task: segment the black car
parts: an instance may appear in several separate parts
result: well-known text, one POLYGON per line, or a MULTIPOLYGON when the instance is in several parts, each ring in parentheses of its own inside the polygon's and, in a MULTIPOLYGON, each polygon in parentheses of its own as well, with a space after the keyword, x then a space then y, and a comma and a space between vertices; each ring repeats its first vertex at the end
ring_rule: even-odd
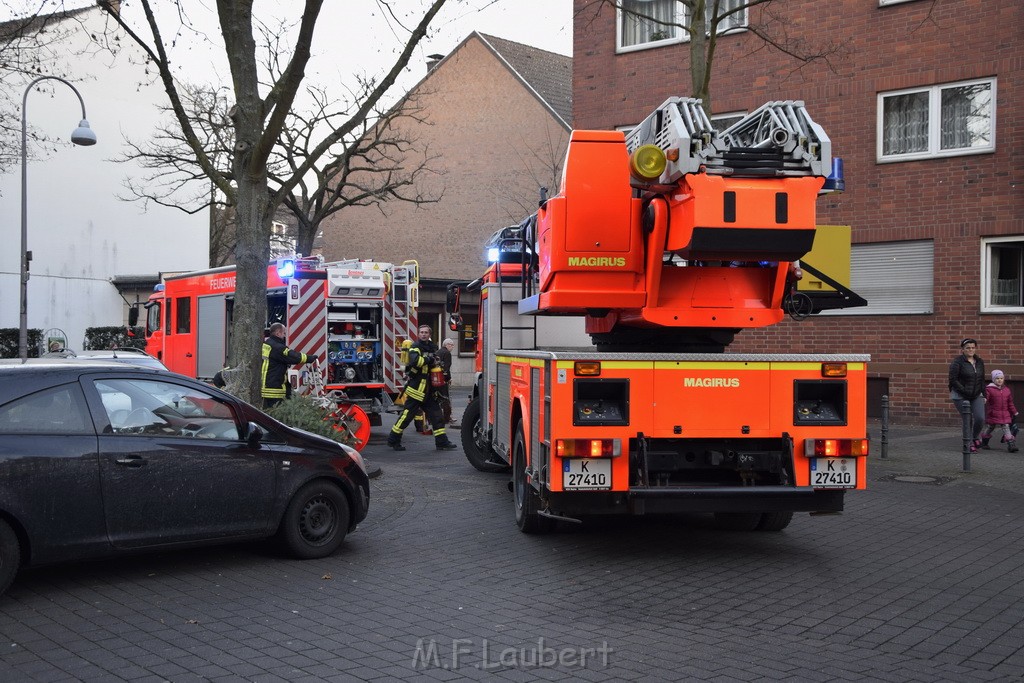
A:
POLYGON ((370 486, 360 453, 334 441, 287 426, 225 392, 183 376, 122 363, 76 359, 39 359, 30 361, 0 360, 0 594, 8 587, 20 567, 130 552, 274 536, 290 555, 304 559, 325 557, 336 551, 346 536, 367 514, 370 486))

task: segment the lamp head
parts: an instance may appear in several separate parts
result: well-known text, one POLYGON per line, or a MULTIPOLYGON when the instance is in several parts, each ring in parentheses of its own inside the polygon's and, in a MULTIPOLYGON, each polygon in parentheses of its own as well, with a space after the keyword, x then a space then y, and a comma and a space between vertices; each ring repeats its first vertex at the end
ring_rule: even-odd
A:
POLYGON ((79 125, 72 133, 71 140, 74 144, 82 146, 90 146, 96 144, 97 137, 90 127, 89 123, 86 119, 82 119, 79 125))

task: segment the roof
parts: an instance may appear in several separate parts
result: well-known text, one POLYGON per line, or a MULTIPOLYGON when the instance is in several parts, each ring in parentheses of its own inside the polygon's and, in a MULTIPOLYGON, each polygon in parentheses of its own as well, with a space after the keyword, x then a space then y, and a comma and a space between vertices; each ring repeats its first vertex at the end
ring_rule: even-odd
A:
POLYGON ((478 32, 474 32, 537 96, 544 103, 560 118, 567 129, 571 128, 572 120, 572 58, 567 56, 478 32))

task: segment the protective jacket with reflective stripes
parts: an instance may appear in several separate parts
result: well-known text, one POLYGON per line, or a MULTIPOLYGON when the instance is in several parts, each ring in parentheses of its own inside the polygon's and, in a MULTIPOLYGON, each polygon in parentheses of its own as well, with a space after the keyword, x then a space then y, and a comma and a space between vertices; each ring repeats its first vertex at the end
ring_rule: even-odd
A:
POLYGON ((265 339, 262 347, 261 394, 262 398, 277 399, 284 399, 287 395, 286 369, 290 365, 304 363, 308 360, 306 354, 289 349, 282 340, 274 336, 270 336, 265 339))

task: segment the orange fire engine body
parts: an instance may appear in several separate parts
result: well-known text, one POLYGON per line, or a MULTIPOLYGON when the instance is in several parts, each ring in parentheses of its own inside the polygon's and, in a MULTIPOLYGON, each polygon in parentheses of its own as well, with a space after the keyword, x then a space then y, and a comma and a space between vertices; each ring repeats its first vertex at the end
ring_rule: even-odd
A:
MULTIPOLYGON (((288 371, 295 391, 309 393, 331 399, 339 416, 343 416, 352 426, 355 447, 360 449, 368 442, 371 424, 381 424, 381 415, 402 389, 401 342, 416 338, 418 269, 413 261, 400 265, 354 260, 325 263, 316 258, 285 260, 296 268, 292 274, 283 278, 276 263, 267 268, 268 321, 286 323, 289 346, 316 360, 288 371)), ((230 331, 236 275, 234 265, 167 277, 147 301, 147 352, 158 358, 174 372, 209 381, 224 365, 230 331)))
MULTIPOLYGON (((739 331, 778 323, 786 313, 800 315, 864 302, 849 291, 827 304, 795 291, 796 261, 811 249, 815 233, 815 199, 825 183, 831 152, 827 137, 798 102, 770 103, 718 135, 695 100, 672 99, 627 138, 617 131, 573 131, 558 196, 543 200, 539 211, 520 225, 498 233, 495 244, 498 260, 472 288, 479 287, 478 383, 463 422, 463 446, 471 463, 481 470, 511 469, 517 523, 524 532, 544 531, 554 519, 574 520, 585 515, 694 511, 716 513, 724 525, 771 530, 785 528, 795 511, 840 512, 846 490, 865 488, 868 445, 866 422, 866 354, 728 354, 724 349, 739 331), (670 127, 697 122, 681 133, 670 127)), ((449 294, 450 308, 457 314, 458 288, 449 294)), ((834 172, 826 181, 834 188, 842 179, 834 172)))

